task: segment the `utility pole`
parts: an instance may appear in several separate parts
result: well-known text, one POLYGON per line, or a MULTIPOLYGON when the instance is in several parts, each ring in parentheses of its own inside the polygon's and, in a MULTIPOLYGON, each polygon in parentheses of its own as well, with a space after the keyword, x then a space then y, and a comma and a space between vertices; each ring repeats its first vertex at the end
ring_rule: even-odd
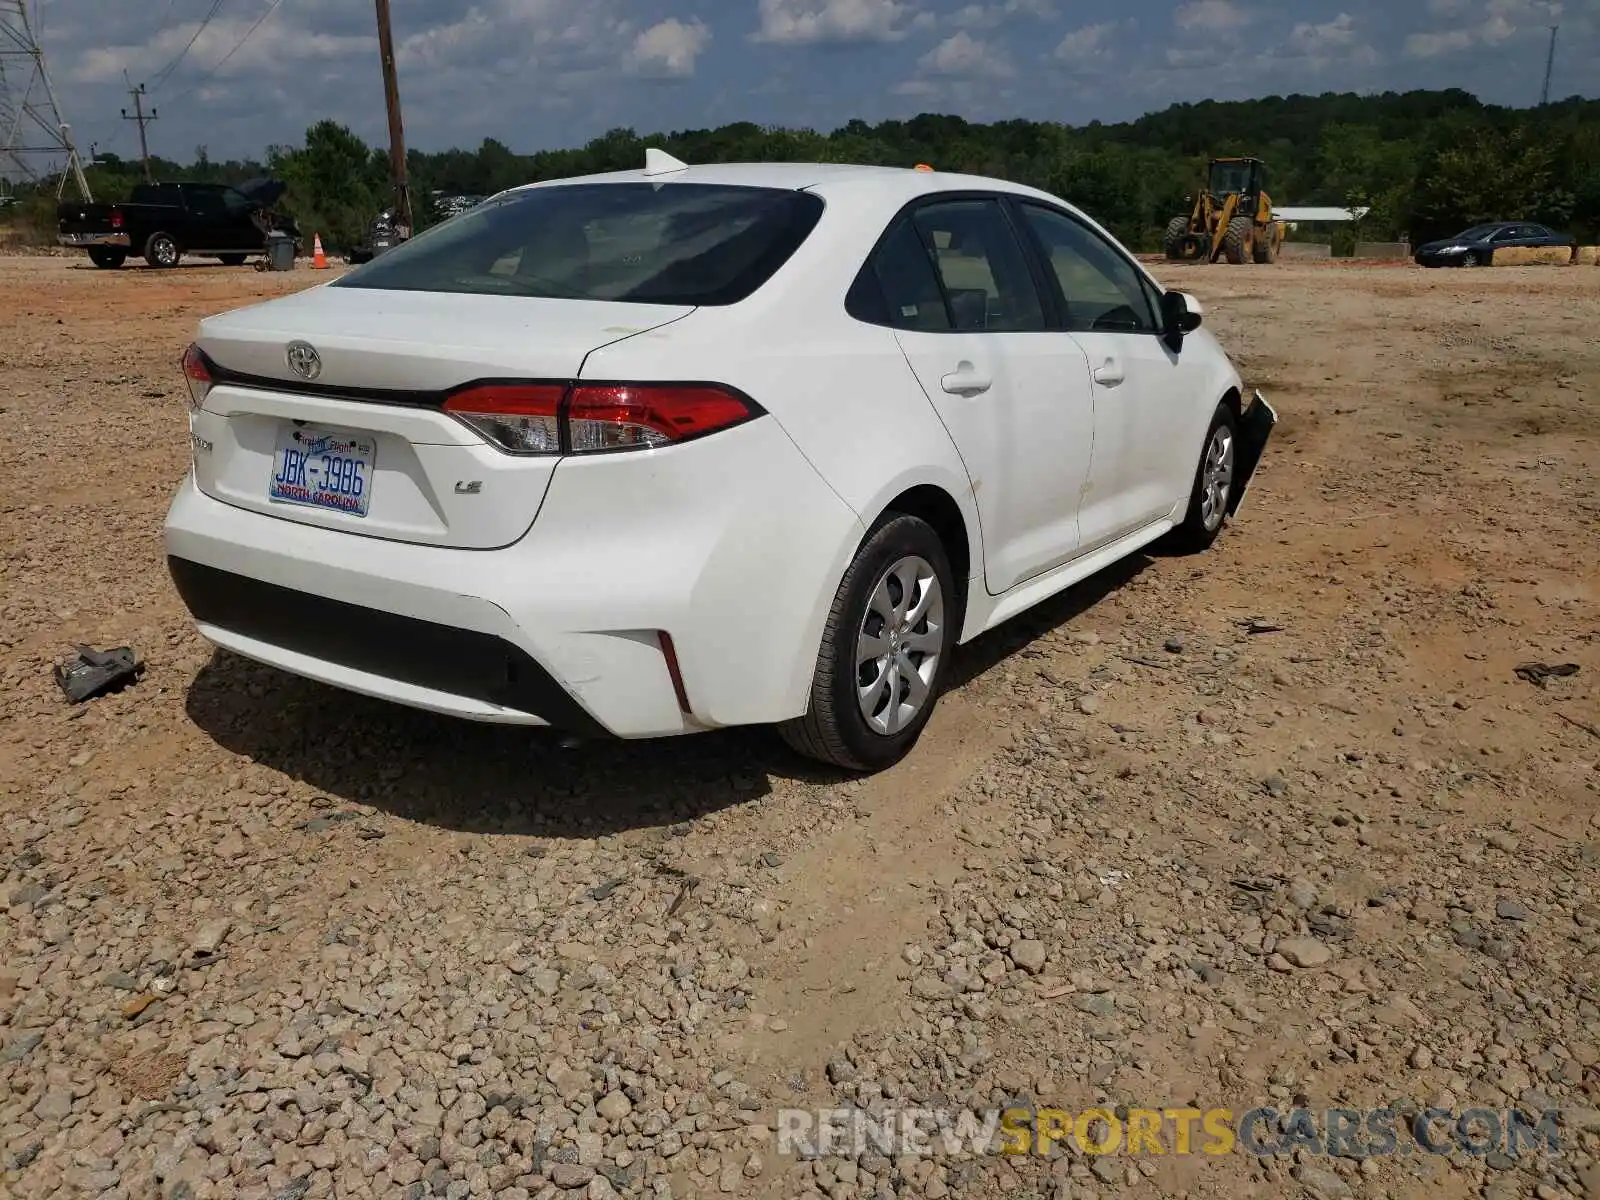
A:
POLYGON ((1550 38, 1540 104, 1543 106, 1549 104, 1549 97, 1551 78, 1558 25, 1551 25, 1550 30, 1550 38))
POLYGON ((145 114, 142 108, 142 101, 146 93, 146 87, 143 83, 134 88, 130 83, 129 94, 133 97, 135 112, 131 116, 126 108, 121 111, 123 119, 137 122, 138 126, 140 148, 147 183, 154 183, 152 173, 146 135, 146 126, 158 118, 158 111, 153 108, 149 114, 145 114))
POLYGON ((391 28, 389 0, 376 0, 376 11, 390 139, 390 153, 395 199, 395 219, 401 239, 410 238, 413 229, 412 210, 407 173, 407 162, 391 28))
POLYGON ((49 78, 45 57, 30 12, 30 0, 0 0, 0 169, 14 170, 29 178, 38 178, 34 165, 42 157, 58 162, 65 157, 56 197, 61 199, 71 178, 84 202, 93 198, 69 126, 65 121, 49 78))

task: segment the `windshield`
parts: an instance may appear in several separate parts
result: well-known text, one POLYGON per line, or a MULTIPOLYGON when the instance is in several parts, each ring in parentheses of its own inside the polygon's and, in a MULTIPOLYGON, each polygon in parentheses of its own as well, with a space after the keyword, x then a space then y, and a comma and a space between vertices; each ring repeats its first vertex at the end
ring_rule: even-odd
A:
POLYGON ((509 193, 456 216, 341 278, 329 286, 684 305, 725 305, 745 298, 779 269, 814 227, 824 206, 814 194, 783 189, 685 183, 557 184, 509 193))
POLYGON ((1249 192, 1251 182, 1251 164, 1246 162, 1219 162, 1212 165, 1210 180, 1210 191, 1215 196, 1249 192))
POLYGON ((1471 227, 1455 236, 1457 240, 1470 240, 1474 241, 1486 239, 1503 227, 1497 224, 1486 224, 1471 227))

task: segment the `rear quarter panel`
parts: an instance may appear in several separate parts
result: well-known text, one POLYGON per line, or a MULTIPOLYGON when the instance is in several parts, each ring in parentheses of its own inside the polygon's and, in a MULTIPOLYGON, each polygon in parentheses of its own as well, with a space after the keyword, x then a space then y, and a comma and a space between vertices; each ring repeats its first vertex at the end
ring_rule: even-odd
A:
POLYGON ((706 579, 727 577, 729 584, 699 590, 709 603, 720 597, 739 597, 724 615, 696 605, 705 642, 738 647, 743 673, 763 676, 756 692, 782 698, 781 717, 803 712, 825 624, 841 579, 867 531, 895 494, 928 483, 946 490, 961 508, 968 528, 972 562, 983 561, 970 484, 953 445, 902 356, 890 330, 860 324, 844 316, 841 291, 837 318, 752 320, 739 309, 699 309, 692 317, 590 353, 582 372, 586 379, 715 381, 736 387, 758 402, 829 504, 783 468, 781 454, 757 481, 730 472, 726 504, 745 506, 746 548, 733 560, 708 562, 706 579), (745 613, 765 613, 764 632, 740 636, 745 613), (792 488, 788 495, 772 496, 768 487, 792 488))

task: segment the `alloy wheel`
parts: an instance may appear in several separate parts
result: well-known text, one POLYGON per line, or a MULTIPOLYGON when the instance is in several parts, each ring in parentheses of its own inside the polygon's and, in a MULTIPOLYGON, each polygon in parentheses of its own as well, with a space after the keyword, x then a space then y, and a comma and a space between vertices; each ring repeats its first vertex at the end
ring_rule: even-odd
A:
POLYGON ((1235 459, 1233 432, 1225 425, 1218 425, 1208 443, 1201 474, 1201 494, 1202 520, 1205 528, 1209 533, 1219 527, 1225 514, 1233 480, 1235 459))
POLYGON ((944 598, 937 573, 926 559, 913 555, 900 558, 887 568, 872 590, 858 635, 856 655, 856 686, 860 709, 869 727, 879 735, 892 736, 906 728, 931 701, 944 641, 944 598))

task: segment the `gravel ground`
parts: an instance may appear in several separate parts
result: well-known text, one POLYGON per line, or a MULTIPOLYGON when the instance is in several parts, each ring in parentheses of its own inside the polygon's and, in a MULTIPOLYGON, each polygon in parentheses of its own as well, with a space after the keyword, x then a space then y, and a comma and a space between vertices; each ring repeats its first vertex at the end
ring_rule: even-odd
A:
POLYGON ((354 698, 213 652, 190 629, 161 563, 160 519, 187 462, 177 359, 198 317, 326 278, 213 268, 100 273, 74 260, 0 258, 0 1195, 28 1197, 298 1200, 304 1197, 908 1196, 1600 1197, 1600 860, 1596 439, 1596 280, 1580 268, 1459 272, 1295 266, 1174 269, 1283 420, 1240 521, 1201 559, 1137 558, 964 649, 957 681, 912 760, 866 781, 818 772, 759 730, 615 747, 459 724, 354 698), (802 1160, 776 1151, 780 1107, 990 1109, 1017 1102, 1062 1106, 1562 1108, 1559 1154, 888 1156, 802 1160), (48 669, 77 643, 136 646, 149 665, 137 687, 74 709, 61 700, 48 669), (1513 670, 1529 660, 1580 668, 1535 686, 1513 670))

